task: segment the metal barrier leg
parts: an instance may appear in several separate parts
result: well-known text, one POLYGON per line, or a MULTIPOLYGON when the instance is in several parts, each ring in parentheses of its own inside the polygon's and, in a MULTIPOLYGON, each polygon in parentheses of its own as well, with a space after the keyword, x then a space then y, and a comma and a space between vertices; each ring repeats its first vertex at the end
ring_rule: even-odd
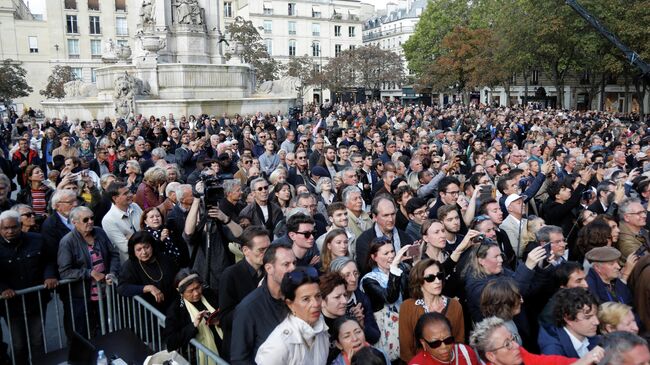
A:
POLYGON ((47 340, 44 335, 46 333, 45 328, 45 323, 46 321, 45 314, 47 310, 47 303, 45 303, 45 308, 42 307, 44 307, 42 299, 41 293, 39 290, 38 294, 38 298, 40 318, 41 330, 43 341, 43 352, 47 354, 47 340))
MULTIPOLYGON (((25 299, 25 295, 21 295, 21 300, 23 312, 24 326, 24 332, 21 332, 17 337, 22 348, 25 344, 27 349, 28 360, 29 358, 31 363, 32 356, 32 351, 29 331, 30 325, 28 317, 28 311, 26 307, 25 299)), ((20 353, 24 351, 24 349, 21 349, 20 353)), ((11 332, 14 332, 13 328, 11 332)))
POLYGON ((12 323, 10 315, 9 307, 9 303, 6 299, 5 302, 6 315, 5 319, 7 323, 7 327, 9 328, 9 338, 10 356, 12 361, 12 365, 16 365, 16 354, 15 349, 13 344, 14 342, 11 327, 12 329, 12 323))
MULTIPOLYGON (((60 292, 56 289, 55 289, 51 300, 54 302, 55 312, 57 325, 56 325, 59 342, 59 348, 63 348, 62 335, 61 330, 61 326, 64 325, 64 324, 60 322, 60 312, 59 308, 60 292)), ((66 318, 64 318, 64 323, 65 323, 66 318)))

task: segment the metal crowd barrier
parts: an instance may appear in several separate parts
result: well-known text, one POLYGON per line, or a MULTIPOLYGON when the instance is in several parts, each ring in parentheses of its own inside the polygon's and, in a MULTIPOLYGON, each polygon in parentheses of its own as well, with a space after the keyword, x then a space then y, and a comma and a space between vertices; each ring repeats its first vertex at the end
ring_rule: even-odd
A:
MULTIPOLYGON (((131 329, 154 353, 167 349, 161 332, 165 325, 165 315, 141 297, 125 297, 118 294, 115 285, 100 285, 98 292, 98 318, 91 318, 86 286, 87 282, 82 280, 84 312, 83 323, 75 323, 74 315, 69 318, 71 327, 75 332, 81 326, 88 338, 93 338, 95 333, 102 335, 122 329, 131 329)), ((5 302, 1 311, 10 333, 4 335, 8 338, 9 355, 13 365, 19 364, 13 339, 12 324, 17 325, 14 321, 22 321, 24 328, 28 363, 33 364, 32 360, 46 353, 64 348, 67 344, 63 339, 63 306, 69 306, 70 314, 74 312, 71 286, 79 280, 60 280, 57 288, 51 290, 51 300, 44 306, 38 304, 38 318, 43 344, 42 351, 38 350, 34 354, 33 343, 40 340, 30 334, 30 324, 35 320, 33 312, 28 314, 26 296, 35 293, 40 303, 48 289, 41 285, 15 291, 15 297, 9 300, 0 296, 0 301, 5 302), (46 329, 48 306, 52 310, 56 322, 55 339, 49 338, 51 334, 46 329), (23 313, 10 313, 10 302, 16 303, 18 300, 23 313)), ((192 364, 207 365, 228 365, 223 359, 193 338, 186 348, 179 352, 192 364)))

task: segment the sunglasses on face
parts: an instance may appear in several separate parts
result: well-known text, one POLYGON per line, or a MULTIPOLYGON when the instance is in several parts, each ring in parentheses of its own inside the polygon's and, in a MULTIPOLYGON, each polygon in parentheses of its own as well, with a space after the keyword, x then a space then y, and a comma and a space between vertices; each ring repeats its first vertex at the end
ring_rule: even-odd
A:
POLYGON ((431 274, 423 278, 426 282, 431 283, 432 283, 437 279, 442 282, 445 278, 445 276, 443 272, 439 272, 436 274, 431 274))
POLYGON ((88 223, 90 221, 94 221, 94 216, 88 216, 90 217, 85 217, 80 220, 84 223, 88 223))
POLYGON ((310 237, 315 236, 316 232, 306 231, 308 232, 303 232, 297 231, 296 234, 300 234, 304 236, 307 239, 312 238, 310 237))
POLYGON ((21 214, 21 216, 29 218, 31 218, 35 216, 35 213, 33 212, 29 212, 21 214))
POLYGON ((268 186, 260 186, 262 187, 258 187, 256 190, 261 192, 262 191, 266 191, 268 190, 268 186))
POLYGON ((430 341, 424 340, 430 348, 435 349, 441 346, 442 346, 443 343, 447 345, 451 345, 455 342, 454 338, 451 336, 442 340, 438 340, 430 341))

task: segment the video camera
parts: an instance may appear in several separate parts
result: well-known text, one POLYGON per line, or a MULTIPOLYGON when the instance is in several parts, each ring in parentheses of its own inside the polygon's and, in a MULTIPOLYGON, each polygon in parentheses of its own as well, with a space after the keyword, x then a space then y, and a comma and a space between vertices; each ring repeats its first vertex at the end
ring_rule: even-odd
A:
POLYGON ((213 207, 218 207, 221 199, 225 197, 223 185, 223 180, 221 177, 205 173, 201 173, 200 179, 203 183, 204 189, 204 193, 202 197, 202 201, 206 210, 208 210, 213 207))

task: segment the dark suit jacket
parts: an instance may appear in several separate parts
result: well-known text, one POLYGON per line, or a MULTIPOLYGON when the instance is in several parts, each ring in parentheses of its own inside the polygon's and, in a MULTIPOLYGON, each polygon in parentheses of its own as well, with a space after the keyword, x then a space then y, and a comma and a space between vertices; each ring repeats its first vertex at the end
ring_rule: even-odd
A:
MULTIPOLYGON (((371 268, 366 265, 369 250, 369 246, 372 240, 376 238, 375 227, 374 223, 371 228, 362 233, 358 238, 356 242, 356 259, 357 265, 362 276, 369 272, 371 268)), ((412 244, 413 242, 412 238, 406 233, 404 231, 398 230, 401 247, 412 244)))
POLYGON ((195 159, 194 154, 191 150, 181 147, 175 150, 175 158, 176 162, 183 171, 183 175, 185 180, 189 174, 195 170, 196 166, 196 157, 195 159))
POLYGON ((41 229, 41 233, 43 237, 44 247, 44 251, 47 258, 56 261, 60 242, 64 236, 70 232, 70 230, 62 221, 58 213, 54 212, 43 222, 41 229))
MULTIPOLYGON (((570 338, 564 329, 553 326, 541 326, 538 337, 538 342, 542 354, 547 355, 558 355, 573 358, 580 358, 573 346, 570 338)), ((591 350, 599 343, 599 336, 598 336, 588 338, 589 342, 588 349, 591 350)))
MULTIPOLYGON (((94 160, 90 161, 89 166, 88 168, 92 171, 96 173, 98 177, 101 177, 100 168, 100 164, 98 160, 96 159, 92 159, 94 160)), ((112 172, 109 167, 109 165, 107 161, 105 161, 101 164, 104 164, 108 169, 108 171, 112 173, 112 172)))
POLYGON ((605 209, 603 209, 601 202, 597 199, 594 203, 589 206, 588 209, 589 210, 597 214, 597 215, 601 214, 605 214, 605 209))

